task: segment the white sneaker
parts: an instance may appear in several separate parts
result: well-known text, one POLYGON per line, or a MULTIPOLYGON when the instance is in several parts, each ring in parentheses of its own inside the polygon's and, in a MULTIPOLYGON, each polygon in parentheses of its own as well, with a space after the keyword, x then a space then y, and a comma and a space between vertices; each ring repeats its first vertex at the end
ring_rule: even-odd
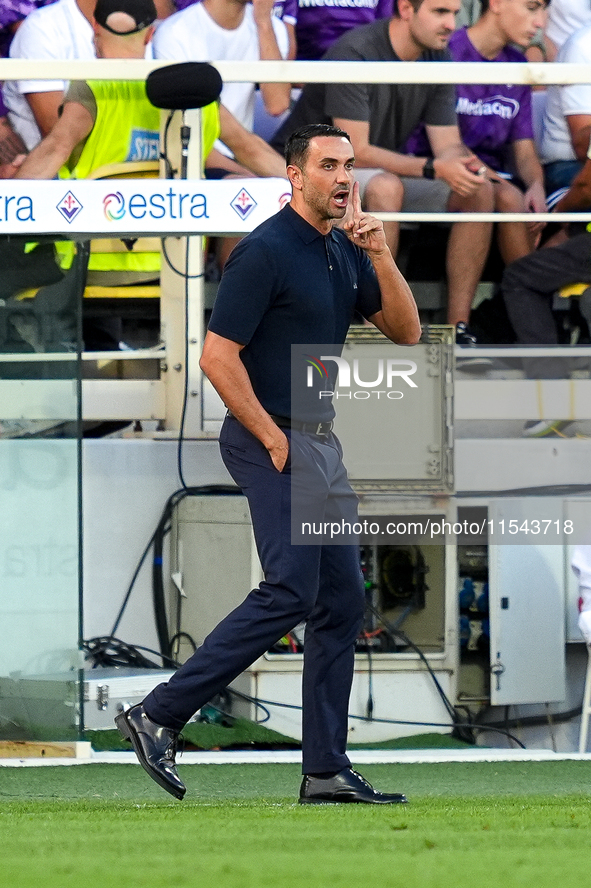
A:
POLYGON ((543 420, 539 421, 530 421, 525 424, 522 434, 523 437, 541 437, 557 435, 560 436, 560 432, 569 424, 568 421, 554 420, 543 420))

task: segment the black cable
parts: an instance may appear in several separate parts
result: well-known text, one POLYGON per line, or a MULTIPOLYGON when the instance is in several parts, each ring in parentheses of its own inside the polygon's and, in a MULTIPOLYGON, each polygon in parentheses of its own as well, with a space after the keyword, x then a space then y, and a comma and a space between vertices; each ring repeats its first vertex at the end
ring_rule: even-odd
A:
MULTIPOLYGON (((94 659, 93 668, 124 667, 147 669, 163 669, 160 665, 142 656, 141 650, 159 657, 172 668, 177 669, 180 665, 177 661, 145 646, 128 644, 111 636, 103 636, 86 640, 82 645, 88 657, 94 659)), ((264 724, 270 720, 271 714, 267 707, 272 706, 301 711, 301 705, 291 704, 252 697, 231 687, 225 689, 230 695, 253 705, 264 712, 264 718, 255 720, 257 724, 264 724)), ((408 725, 423 727, 453 727, 448 723, 380 718, 357 715, 349 713, 348 718, 365 722, 375 722, 385 724, 408 725)), ((475 724, 471 726, 478 729, 498 733, 508 737, 525 750, 525 745, 510 733, 495 723, 475 724)), ((580 708, 569 713, 558 714, 554 717, 556 721, 566 720, 566 715, 573 717, 580 713, 580 708)), ((530 717, 519 721, 517 726, 527 723, 533 724, 539 717, 530 717)), ((229 718, 230 714, 208 701, 208 705, 229 718)), ((193 639, 186 633, 182 633, 193 644, 193 639)), ((544 718, 538 723, 544 723, 544 718)))
MULTIPOLYGON (((438 723, 434 722, 381 718, 376 717, 372 717, 372 722, 387 724, 420 726, 425 727, 437 727, 454 728, 453 723, 445 722, 438 723)), ((302 706, 297 704, 289 704, 271 700, 257 698, 257 702, 269 706, 273 706, 301 711, 302 706)), ((518 738, 495 726, 494 732, 507 736, 516 743, 523 749, 527 748, 518 738)), ((348 717, 355 720, 367 722, 366 716, 358 715, 349 713, 348 717)), ((470 726, 477 729, 489 730, 490 726, 486 724, 477 724, 475 723, 470 726)))
POLYGON ((399 639, 417 653, 428 671, 434 683, 448 713, 452 721, 456 722, 457 716, 456 710, 443 690, 436 675, 424 654, 422 650, 401 630, 391 626, 382 613, 370 603, 368 601, 367 607, 378 619, 382 624, 385 630, 394 642, 399 639))
POLYGON ((184 373, 182 407, 177 448, 177 470, 179 479, 182 486, 185 490, 189 489, 184 477, 183 468, 183 443, 188 401, 189 369, 189 282, 188 275, 189 271, 190 245, 189 237, 185 237, 185 276, 184 299, 184 326, 185 330, 184 343, 184 373))
MULTIPOLYGON (((508 728, 529 727, 534 727, 547 724, 547 715, 538 715, 525 716, 521 717, 517 716, 511 719, 504 719, 499 722, 495 721, 488 723, 484 723, 485 727, 489 725, 494 728, 505 726, 508 728)), ((582 712, 582 705, 567 711, 551 714, 552 720, 556 723, 564 723, 580 716, 582 712)))
POLYGON ((197 646, 194 640, 190 634, 184 631, 178 631, 170 638, 170 645, 172 649, 172 647, 176 641, 182 639, 182 638, 186 639, 192 648, 193 653, 197 650, 197 646))
POLYGON ((128 603, 136 581, 142 567, 152 544, 154 542, 156 531, 154 531, 143 552, 137 565, 125 595, 118 614, 113 625, 110 635, 110 637, 114 637, 124 613, 128 603))
POLYGON ((363 637, 365 637, 366 645, 366 650, 368 665, 368 697, 366 705, 366 715, 368 720, 371 721, 372 719, 374 707, 373 690, 373 663, 369 637, 368 633, 363 633, 363 637))
POLYGON ((230 686, 228 686, 225 690, 237 698, 252 704, 261 709, 265 713, 265 717, 261 720, 255 720, 257 724, 263 724, 270 720, 271 714, 264 704, 263 706, 264 701, 259 700, 259 699, 238 691, 230 686))
POLYGON ((162 159, 166 168, 166 174, 165 178, 170 179, 174 178, 174 170, 170 162, 168 154, 168 132, 174 116, 174 112, 172 111, 168 114, 163 133, 163 150, 160 154, 160 159, 162 159))
MULTIPOLYGON (((402 631, 391 626, 382 614, 368 602, 368 607, 381 622, 385 630, 395 642, 397 636, 418 654, 428 671, 447 710, 453 725, 452 736, 472 744, 475 744, 474 730, 489 730, 486 726, 473 722, 471 712, 465 707, 457 707, 452 704, 443 690, 435 673, 421 649, 402 631), (465 712, 463 719, 460 715, 460 708, 465 712)), ((506 736, 525 750, 525 745, 507 730, 496 726, 492 730, 506 736)))
MULTIPOLYGON (((177 471, 182 488, 188 489, 183 470, 183 444, 188 402, 189 368, 189 280, 200 278, 204 277, 204 271, 194 275, 189 275, 190 251, 190 236, 185 236, 185 266, 184 271, 178 270, 171 261, 166 248, 165 238, 161 239, 162 254, 168 267, 175 273, 183 277, 184 281, 184 373, 182 407, 177 448, 177 471)), ((164 129, 163 140, 163 152, 162 156, 166 164, 167 172, 171 179, 174 172, 168 158, 168 131, 174 114, 170 112, 164 129)), ((183 175, 187 172, 183 169, 183 175)))
POLYGON ((174 510, 185 496, 242 495, 238 488, 228 485, 203 485, 196 487, 182 488, 174 492, 168 499, 155 532, 155 548, 159 554, 154 558, 152 574, 153 580, 153 604, 159 644, 162 651, 169 656, 171 652, 171 640, 167 618, 163 569, 163 556, 164 538, 170 530, 172 515, 174 510))
POLYGON ((229 485, 203 485, 196 487, 184 488, 174 491, 167 500, 159 521, 147 544, 139 560, 110 633, 106 638, 114 638, 128 604, 138 576, 152 546, 154 545, 155 551, 152 565, 154 614, 161 653, 168 657, 170 650, 170 641, 166 617, 165 596, 163 576, 163 544, 164 538, 170 529, 170 522, 174 508, 187 495, 239 495, 238 489, 229 485))
POLYGON ((534 487, 527 487, 501 490, 467 491, 458 491, 453 495, 457 498, 468 498, 493 497, 497 498, 521 496, 541 496, 565 494, 587 493, 591 491, 591 485, 587 484, 557 484, 555 485, 542 485, 534 487))
MULTIPOLYGON (((183 488, 187 489, 187 485, 184 477, 182 463, 182 446, 186 417, 188 394, 188 368, 189 354, 188 331, 189 289, 189 279, 203 277, 203 272, 193 276, 189 276, 189 247, 190 243, 189 236, 185 236, 185 271, 180 271, 173 265, 166 248, 165 238, 161 239, 162 254, 167 265, 173 272, 183 277, 185 285, 184 300, 184 324, 185 332, 183 397, 177 451, 177 469, 180 482, 183 488)), ((173 178, 175 171, 170 162, 168 152, 168 132, 175 112, 171 112, 167 118, 163 134, 163 150, 161 156, 166 166, 167 178, 173 178)))
POLYGON ((163 256, 168 267, 176 274, 188 280, 193 280, 204 277, 204 272, 193 274, 187 274, 187 272, 179 269, 174 266, 166 248, 166 238, 162 238, 161 241, 163 256))
POLYGON ((137 645, 132 645, 112 636, 102 636, 85 640, 82 645, 82 649, 86 652, 88 658, 93 660, 92 668, 103 667, 131 667, 145 669, 162 669, 163 666, 144 657, 141 651, 154 654, 175 669, 181 664, 148 647, 137 645))

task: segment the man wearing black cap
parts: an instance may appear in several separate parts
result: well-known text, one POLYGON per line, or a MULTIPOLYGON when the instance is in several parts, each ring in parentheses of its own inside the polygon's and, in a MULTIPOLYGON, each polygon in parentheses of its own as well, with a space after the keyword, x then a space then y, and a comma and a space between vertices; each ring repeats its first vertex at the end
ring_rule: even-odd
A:
MULTIPOLYGON (((62 174, 74 178, 86 178, 98 168, 107 164, 143 160, 158 160, 160 112, 147 100, 144 81, 78 81, 71 84, 66 95, 61 115, 49 133, 27 158, 18 173, 18 178, 53 178, 65 164, 62 174)), ((98 58, 143 59, 153 34, 156 11, 153 0, 98 0, 93 19, 94 43, 98 58)), ((217 106, 212 104, 204 112, 205 150, 211 149, 219 128, 217 106)))
MULTIPOLYGON (((143 81, 94 81, 72 83, 68 90, 60 117, 46 137, 30 154, 18 172, 17 177, 32 179, 52 178, 65 166, 71 178, 86 178, 96 169, 107 164, 141 160, 156 160, 159 156, 159 111, 147 100, 143 81)), ((93 22, 96 53, 99 58, 144 58, 152 36, 156 12, 153 0, 97 0, 93 22)), ((219 134, 234 153, 256 176, 285 176, 285 170, 282 158, 261 139, 245 130, 227 110, 214 102, 202 109, 203 157, 207 156, 219 134)), ((184 85, 180 81, 177 88, 182 91, 184 85)))
MULTIPOLYGON (((92 23, 96 0, 57 0, 29 14, 20 26, 10 46, 10 57, 35 61, 79 59, 88 60, 95 58, 92 23)), ((57 120, 67 83, 61 80, 35 80, 10 80, 4 84, 3 95, 11 124, 23 141, 27 150, 31 150, 51 129, 57 120)), ((155 0, 158 18, 164 18, 173 11, 172 0, 155 0)), ((150 44, 147 57, 152 57, 150 44)))

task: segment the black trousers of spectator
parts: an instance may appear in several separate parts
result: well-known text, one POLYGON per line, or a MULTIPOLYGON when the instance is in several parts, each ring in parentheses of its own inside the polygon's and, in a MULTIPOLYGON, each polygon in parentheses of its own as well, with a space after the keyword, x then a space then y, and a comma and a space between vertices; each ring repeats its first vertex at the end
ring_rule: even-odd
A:
MULTIPOLYGON (((307 620, 304 643, 302 695, 303 705, 302 728, 303 774, 343 770, 351 764, 346 754, 349 700, 354 668, 354 645, 363 621, 364 593, 358 545, 291 545, 292 498, 314 491, 307 517, 312 521, 357 520, 357 503, 341 459, 340 444, 334 435, 324 438, 315 435, 289 430, 291 459, 283 473, 276 470, 265 447, 231 415, 225 421, 220 436, 220 447, 225 466, 247 497, 264 579, 205 639, 201 646, 167 683, 158 686, 143 702, 147 713, 155 722, 179 731, 196 712, 302 620, 307 620), (293 465, 296 460, 300 468, 292 480, 293 465)), ((216 595, 216 589, 207 589, 202 593, 216 595)))
MULTIPOLYGON (((573 236, 559 246, 542 248, 509 265, 504 272, 502 283, 503 294, 508 314, 519 343, 535 345, 555 345, 558 341, 556 326, 552 311, 553 294, 566 285, 580 282, 591 284, 591 233, 585 232, 573 236)), ((527 363, 527 375, 536 378, 558 378, 567 365, 558 359, 546 358, 542 359, 530 359, 527 363)))

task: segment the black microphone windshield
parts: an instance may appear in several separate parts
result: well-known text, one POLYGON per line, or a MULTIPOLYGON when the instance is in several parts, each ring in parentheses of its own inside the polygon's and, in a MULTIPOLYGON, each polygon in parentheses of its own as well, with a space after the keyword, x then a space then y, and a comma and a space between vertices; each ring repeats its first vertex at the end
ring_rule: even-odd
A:
POLYGON ((185 62, 159 68, 151 72, 146 79, 146 93, 149 100, 155 107, 170 110, 184 110, 201 108, 217 100, 221 92, 223 83, 220 75, 216 68, 206 62, 185 62))

